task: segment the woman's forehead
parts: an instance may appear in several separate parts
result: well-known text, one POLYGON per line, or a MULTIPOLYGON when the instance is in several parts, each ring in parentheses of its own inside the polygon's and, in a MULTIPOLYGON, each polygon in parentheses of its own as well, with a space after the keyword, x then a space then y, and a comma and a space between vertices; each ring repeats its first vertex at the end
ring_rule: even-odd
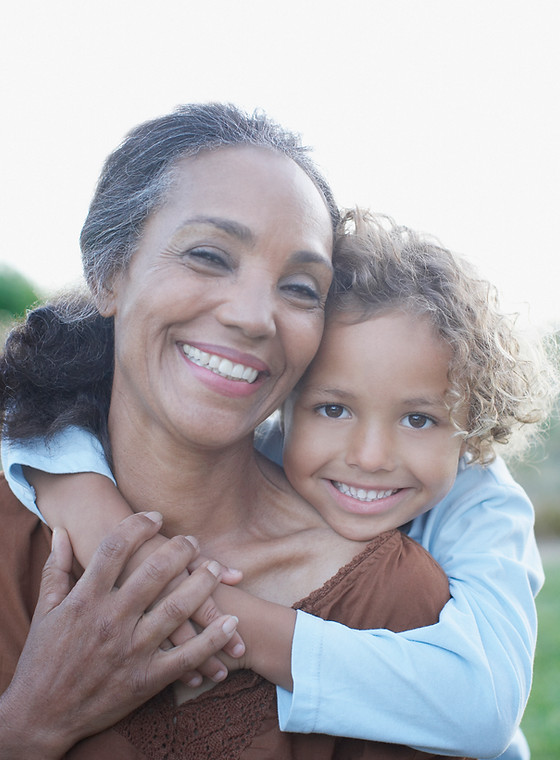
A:
POLYGON ((176 163, 171 175, 171 183, 163 204, 196 206, 203 213, 207 210, 220 205, 240 208, 245 200, 257 207, 273 204, 287 204, 287 211, 300 216, 309 211, 324 218, 327 224, 331 225, 329 209, 321 191, 303 169, 289 157, 268 148, 242 145, 223 147, 213 150, 204 150, 194 156, 183 158, 176 163))
POLYGON ((171 184, 163 201, 147 220, 135 255, 158 255, 158 251, 177 250, 197 243, 251 250, 278 260, 297 260, 303 263, 302 256, 313 257, 316 263, 323 263, 331 274, 332 242, 331 216, 321 193, 302 169, 289 158, 268 149, 248 147, 233 147, 207 151, 196 156, 183 159, 177 163, 171 184))

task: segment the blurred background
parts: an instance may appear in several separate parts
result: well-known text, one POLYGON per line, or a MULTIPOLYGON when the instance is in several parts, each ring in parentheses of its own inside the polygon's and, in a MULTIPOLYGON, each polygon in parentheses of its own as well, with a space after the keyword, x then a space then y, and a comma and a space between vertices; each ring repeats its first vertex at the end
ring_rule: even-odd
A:
MULTIPOLYGON (((437 235, 443 244, 472 260, 484 276, 498 284, 504 308, 541 333, 560 329, 560 255, 556 222, 560 205, 560 7, 557 0, 469 0, 348 0, 343 4, 330 0, 285 0, 275 4, 254 0, 215 0, 210 4, 171 0, 143 4, 128 0, 28 0, 4 5, 0 13, 0 89, 4 114, 0 123, 2 244, 0 248, 0 332, 30 305, 82 280, 77 238, 102 161, 132 126, 189 101, 226 100, 251 110, 257 107, 301 134, 333 186, 341 206, 359 204, 391 215, 400 223, 437 235)), ((541 628, 534 691, 525 721, 535 760, 560 758, 560 425, 555 414, 543 446, 534 450, 530 462, 513 470, 534 500, 537 516, 536 528, 549 579, 539 600, 541 628)))

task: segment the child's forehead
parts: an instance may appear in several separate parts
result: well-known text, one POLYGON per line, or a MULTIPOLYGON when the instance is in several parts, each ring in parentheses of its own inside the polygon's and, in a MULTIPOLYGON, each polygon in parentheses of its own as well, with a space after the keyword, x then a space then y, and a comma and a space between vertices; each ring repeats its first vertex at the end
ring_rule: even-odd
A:
POLYGON ((426 316, 418 314, 411 309, 404 306, 391 305, 374 309, 366 307, 362 308, 356 307, 335 311, 328 315, 325 324, 324 335, 327 339, 330 333, 341 330, 367 333, 367 326, 363 327, 366 323, 377 329, 380 321, 386 323, 395 319, 423 319, 428 321, 426 316))
POLYGON ((369 315, 345 313, 329 321, 318 352, 303 378, 301 387, 318 386, 333 383, 349 388, 355 383, 381 383, 385 386, 391 385, 396 376, 407 378, 407 386, 413 387, 428 377, 433 378, 433 371, 437 366, 438 378, 447 378, 454 357, 452 349, 444 338, 440 335, 426 315, 419 316, 397 309, 393 309, 369 315))

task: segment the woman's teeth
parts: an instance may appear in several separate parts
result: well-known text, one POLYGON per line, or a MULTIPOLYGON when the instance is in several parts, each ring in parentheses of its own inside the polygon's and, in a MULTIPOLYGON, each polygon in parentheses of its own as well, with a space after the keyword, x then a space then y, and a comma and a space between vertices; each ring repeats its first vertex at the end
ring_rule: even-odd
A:
POLYGON ((199 366, 210 370, 216 374, 231 380, 241 380, 251 384, 256 380, 259 373, 256 369, 234 362, 220 356, 208 353, 187 344, 183 344, 182 349, 185 355, 195 364, 199 366))
POLYGON ((352 497, 361 501, 373 501, 387 497, 397 492, 398 489, 378 491, 376 490, 368 490, 356 488, 340 482, 332 481, 334 486, 343 494, 352 496, 352 497))

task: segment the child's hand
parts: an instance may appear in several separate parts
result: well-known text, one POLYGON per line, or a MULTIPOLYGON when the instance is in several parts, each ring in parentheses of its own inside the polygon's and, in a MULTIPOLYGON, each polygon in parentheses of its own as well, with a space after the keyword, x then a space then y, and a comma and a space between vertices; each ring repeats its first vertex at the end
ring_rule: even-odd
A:
MULTIPOLYGON (((179 646, 196 636, 201 630, 205 629, 215 620, 224 616, 211 596, 199 607, 191 618, 178 627, 169 638, 170 645, 179 646)), ((213 571, 222 583, 229 585, 237 584, 242 578, 241 571, 226 567, 199 554, 194 561, 189 565, 188 570, 182 573, 169 584, 161 595, 160 599, 166 596, 198 567, 211 565, 213 571)), ((212 656, 195 671, 191 671, 183 674, 180 680, 190 687, 196 687, 200 685, 204 676, 215 682, 219 682, 225 679, 228 673, 228 668, 218 656, 212 656)), ((244 642, 240 635, 236 631, 223 650, 224 654, 235 659, 242 657, 246 650, 244 642)), ((198 552, 198 546, 193 538, 189 536, 189 541, 195 545, 198 552)))

